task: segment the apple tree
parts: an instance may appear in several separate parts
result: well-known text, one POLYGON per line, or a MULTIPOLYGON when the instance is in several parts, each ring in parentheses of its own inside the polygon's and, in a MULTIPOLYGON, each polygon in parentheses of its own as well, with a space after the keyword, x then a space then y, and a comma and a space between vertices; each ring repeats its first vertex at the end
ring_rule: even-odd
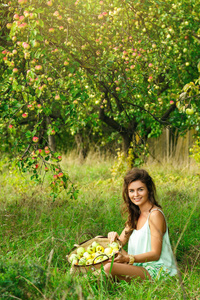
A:
MULTIPOLYGON (((98 114, 100 120, 115 131, 119 133, 122 138, 125 152, 129 148, 132 141, 134 141, 134 146, 138 145, 143 146, 149 137, 157 137, 162 131, 162 126, 173 126, 184 132, 186 125, 187 115, 177 110, 178 96, 181 92, 182 86, 191 81, 197 76, 196 62, 199 58, 199 46, 195 39, 198 34, 198 19, 199 3, 195 1, 176 1, 166 1, 159 4, 155 1, 148 2, 140 1, 131 2, 127 1, 75 1, 68 1, 67 6, 64 1, 51 2, 39 2, 42 7, 40 16, 44 23, 43 32, 44 38, 50 29, 52 34, 51 43, 69 58, 69 64, 76 63, 84 74, 85 80, 95 96, 96 102, 88 93, 85 106, 86 115, 81 108, 81 120, 85 119, 89 116, 98 114), (54 27, 48 28, 44 16, 48 16, 48 22, 54 27), (59 27, 64 29, 60 34, 59 27)), ((75 103, 79 111, 81 100, 78 93, 75 103)))
MULTIPOLYGON (((198 30, 198 21, 199 3, 195 1, 166 1, 158 4, 157 1, 79 1, 51 1, 38 0, 33 3, 27 0, 9 1, 8 10, 13 19, 6 26, 9 31, 9 47, 4 48, 2 59, 5 70, 2 82, 4 99, 3 106, 4 117, 10 125, 16 124, 21 125, 26 124, 24 128, 26 138, 30 140, 36 135, 42 144, 49 139, 52 144, 52 134, 62 132, 63 121, 67 126, 70 134, 78 134, 80 138, 87 139, 88 128, 97 136, 100 130, 99 120, 122 137, 124 151, 127 151, 132 143, 135 158, 145 151, 145 144, 149 137, 157 137, 162 131, 163 126, 172 126, 183 132, 187 129, 189 116, 183 110, 177 109, 182 100, 178 98, 183 86, 197 78, 196 62, 199 58, 198 30), (5 103, 9 103, 7 112, 5 103)), ((199 114, 199 106, 196 100, 195 108, 196 112, 195 116, 199 114)), ((106 142, 102 133, 100 139, 102 143, 106 142)), ((23 141, 22 148, 26 149, 23 141)), ((192 97, 190 104, 194 102, 192 97)))
POLYGON ((60 130, 62 135, 62 126, 66 121, 66 112, 70 107, 70 91, 73 81, 67 71, 67 80, 64 79, 68 62, 63 54, 59 60, 59 50, 53 47, 49 48, 49 40, 44 41, 40 31, 43 26, 43 21, 37 19, 40 9, 33 13, 28 13, 24 8, 28 1, 14 1, 2 4, 1 9, 6 17, 2 19, 2 26, 3 32, 1 44, 1 63, 2 67, 1 72, 0 90, 1 96, 0 108, 1 118, 1 133, 2 145, 6 151, 7 146, 11 146, 12 154, 19 155, 18 159, 20 168, 24 171, 32 171, 33 175, 30 177, 38 182, 42 182, 45 173, 51 171, 51 185, 54 198, 61 190, 69 188, 69 192, 73 191, 73 185, 71 185, 67 174, 62 171, 60 164, 62 158, 60 153, 56 152, 54 138, 60 130), (57 63, 57 69, 53 66, 57 63))

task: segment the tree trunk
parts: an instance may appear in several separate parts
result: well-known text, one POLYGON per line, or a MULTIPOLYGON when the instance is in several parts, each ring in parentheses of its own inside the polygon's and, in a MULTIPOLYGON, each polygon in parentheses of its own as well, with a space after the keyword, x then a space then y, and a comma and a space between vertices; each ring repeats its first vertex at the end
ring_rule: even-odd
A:
POLYGON ((88 151, 88 144, 84 141, 84 137, 83 136, 80 132, 75 135, 75 139, 76 143, 79 156, 80 159, 85 159, 87 155, 88 151))
MULTIPOLYGON (((53 135, 48 135, 48 141, 49 147, 51 150, 51 151, 55 152, 56 150, 56 145, 55 136, 53 135)), ((50 117, 47 117, 46 119, 47 125, 47 129, 48 127, 51 123, 51 121, 50 117)))
POLYGON ((130 147, 132 141, 132 137, 133 135, 127 132, 125 132, 121 133, 121 135, 123 140, 122 147, 123 152, 127 155, 128 155, 128 151, 130 147))
POLYGON ((55 136, 53 135, 49 135, 48 138, 49 147, 51 150, 51 151, 55 152, 56 151, 56 147, 55 136))

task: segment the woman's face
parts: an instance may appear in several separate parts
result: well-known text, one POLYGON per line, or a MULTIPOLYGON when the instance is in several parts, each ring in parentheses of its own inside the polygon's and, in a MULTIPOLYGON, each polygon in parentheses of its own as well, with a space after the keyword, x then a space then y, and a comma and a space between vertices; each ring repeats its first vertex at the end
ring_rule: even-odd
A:
POLYGON ((128 186, 128 195, 130 199, 135 205, 139 206, 139 207, 144 205, 145 204, 150 202, 149 199, 149 194, 148 190, 146 186, 147 185, 143 183, 139 180, 131 182, 128 186))

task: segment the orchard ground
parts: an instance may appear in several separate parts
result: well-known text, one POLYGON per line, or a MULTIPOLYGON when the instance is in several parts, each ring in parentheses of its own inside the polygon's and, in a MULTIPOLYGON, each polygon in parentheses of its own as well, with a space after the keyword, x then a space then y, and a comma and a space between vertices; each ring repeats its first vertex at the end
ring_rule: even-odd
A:
POLYGON ((1 250, 0 255, 0 289, 1 299, 97 299, 199 299, 199 265, 200 246, 199 242, 200 228, 199 173, 198 167, 188 168, 176 168, 171 165, 148 164, 144 166, 150 173, 154 179, 157 186, 159 201, 167 218, 172 246, 175 251, 178 265, 180 272, 180 276, 153 283, 148 281, 144 282, 136 280, 129 284, 125 282, 115 283, 105 280, 102 275, 98 280, 93 276, 86 278, 79 276, 70 276, 69 267, 65 257, 75 244, 97 235, 107 235, 107 231, 114 230, 121 232, 126 218, 121 216, 120 209, 122 202, 122 181, 126 168, 126 164, 121 163, 109 157, 104 157, 91 153, 83 163, 72 153, 62 159, 62 168, 69 173, 70 179, 78 191, 77 199, 72 198, 63 192, 54 202, 50 197, 48 188, 35 186, 13 168, 5 165, 5 160, 0 161, 0 185, 1 189, 0 198, 0 214, 1 218, 0 235, 1 250))

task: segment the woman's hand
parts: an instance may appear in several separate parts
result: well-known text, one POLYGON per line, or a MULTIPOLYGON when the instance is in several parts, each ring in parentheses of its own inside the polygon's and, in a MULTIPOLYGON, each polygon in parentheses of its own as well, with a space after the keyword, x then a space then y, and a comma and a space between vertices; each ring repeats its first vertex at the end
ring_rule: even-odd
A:
POLYGON ((127 243, 130 235, 126 234, 127 231, 131 231, 129 229, 129 227, 125 227, 119 237, 118 233, 113 231, 108 233, 108 238, 110 241, 110 243, 114 242, 117 238, 121 243, 122 247, 127 243))
POLYGON ((119 236, 117 232, 109 232, 108 234, 108 238, 110 241, 111 244, 113 242, 116 241, 116 239, 119 239, 119 236))
POLYGON ((128 263, 129 262, 129 258, 128 254, 125 255, 120 252, 117 252, 117 256, 114 260, 114 262, 121 263, 128 263))

